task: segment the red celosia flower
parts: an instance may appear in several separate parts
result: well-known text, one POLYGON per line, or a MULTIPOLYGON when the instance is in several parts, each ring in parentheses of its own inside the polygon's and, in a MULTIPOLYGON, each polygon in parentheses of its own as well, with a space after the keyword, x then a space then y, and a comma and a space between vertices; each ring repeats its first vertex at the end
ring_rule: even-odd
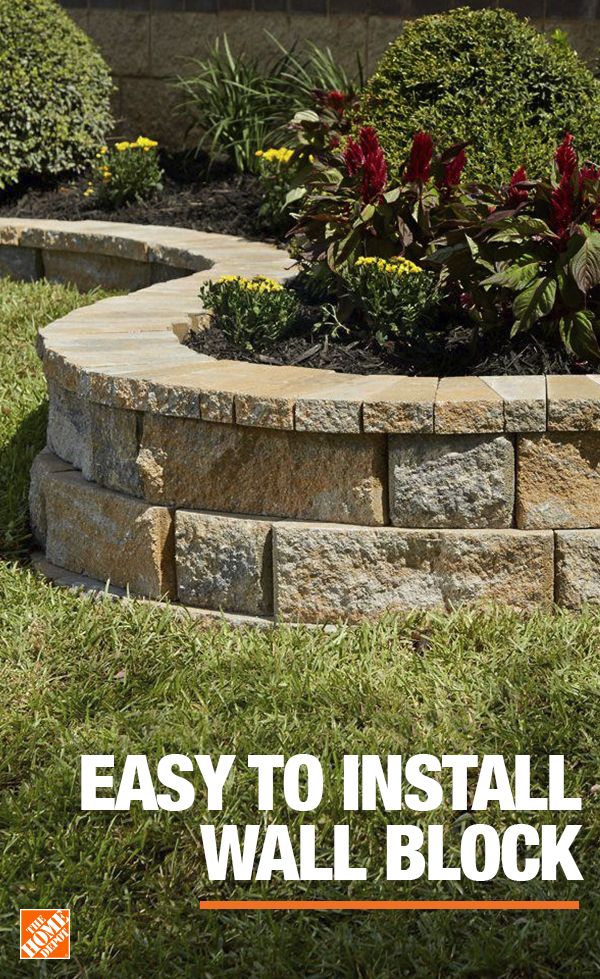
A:
POLYGON ((567 133, 562 142, 555 152, 555 160, 559 174, 568 178, 572 176, 577 166, 577 156, 573 146, 574 138, 571 134, 567 133))
POLYGON ((551 197, 551 207, 552 211, 551 224, 556 234, 563 238, 567 234, 569 226, 573 220, 574 200, 574 195, 572 181, 572 175, 565 171, 562 176, 559 185, 553 191, 551 197))
POLYGON ((580 170, 580 181, 589 180, 597 180, 600 175, 600 170, 592 164, 587 163, 582 166, 580 170))
POLYGON ((442 180, 442 186, 447 189, 456 186, 460 183, 461 178, 467 159, 464 146, 453 158, 444 165, 444 170, 442 180))
POLYGON ((431 161, 433 154, 433 141, 430 135, 422 131, 420 131, 414 134, 412 145, 407 166, 404 175, 404 181, 409 183, 416 182, 425 183, 429 178, 431 161))
POLYGON ((387 182, 387 166, 384 154, 375 131, 372 127, 364 127, 360 130, 358 143, 351 136, 348 140, 344 158, 349 176, 353 176, 362 170, 361 194, 364 203, 380 198, 387 182))
POLYGON ((516 207, 528 199, 529 193, 527 189, 517 186, 521 183, 527 180, 527 173, 524 167, 520 165, 514 172, 510 180, 508 188, 508 202, 510 206, 516 207))
POLYGON ((332 90, 325 94, 325 104, 341 115, 342 115, 345 110, 348 96, 344 93, 338 90, 332 90))

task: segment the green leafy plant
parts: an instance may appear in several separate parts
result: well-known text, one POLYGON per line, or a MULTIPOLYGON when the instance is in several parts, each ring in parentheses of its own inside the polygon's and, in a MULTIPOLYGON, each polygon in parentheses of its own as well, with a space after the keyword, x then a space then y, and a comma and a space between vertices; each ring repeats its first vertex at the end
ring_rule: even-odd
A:
POLYGON ((519 168, 499 196, 496 206, 478 225, 449 232, 430 260, 460 295, 463 306, 483 330, 503 325, 513 336, 536 328, 551 341, 561 343, 572 355, 597 362, 600 356, 600 168, 578 160, 572 135, 567 134, 556 152, 552 176, 529 182, 524 168, 519 168))
POLYGON ((248 350, 258 350, 271 346, 292 329, 300 313, 300 305, 296 295, 276 281, 263 276, 257 276, 251 279, 233 275, 228 275, 202 285, 200 295, 206 308, 212 312, 217 326, 231 342, 248 350))
POLYGON ((437 277, 409 260, 401 257, 386 259, 370 256, 358 258, 354 265, 345 269, 341 277, 340 295, 333 319, 347 335, 374 337, 381 346, 399 343, 408 346, 433 323, 439 307, 439 295, 437 277))
POLYGON ((377 131, 393 174, 403 161, 415 130, 428 130, 440 145, 455 141, 470 141, 467 177, 499 186, 520 165, 524 165, 532 177, 542 176, 551 151, 566 130, 575 134, 582 153, 593 158, 600 153, 600 84, 569 45, 553 43, 526 21, 503 9, 470 10, 461 7, 444 14, 423 17, 406 23, 399 38, 387 49, 363 93, 357 117, 360 125, 373 125, 377 131))
POLYGON ((99 204, 116 207, 132 201, 148 198, 162 189, 163 172, 160 166, 158 156, 158 143, 146 137, 140 136, 134 142, 121 141, 110 147, 104 145, 97 155, 85 196, 95 196, 99 204))
POLYGON ((0 0, 0 190, 16 183, 25 175, 42 177, 81 170, 91 160, 112 124, 109 103, 112 85, 108 68, 91 41, 53 0, 0 0))
POLYGON ((223 156, 231 160, 238 171, 256 172, 259 168, 256 153, 266 147, 278 147, 287 141, 288 124, 296 112, 312 105, 315 92, 333 89, 348 90, 352 87, 347 75, 336 63, 329 49, 323 50, 314 45, 309 45, 305 54, 299 57, 293 49, 288 50, 269 34, 274 50, 272 58, 254 59, 244 54, 234 54, 226 35, 217 40, 206 58, 192 60, 188 74, 178 79, 176 86, 184 95, 180 108, 190 119, 190 128, 197 136, 197 151, 206 150, 211 157, 223 156))
POLYGON ((387 160, 373 127, 363 127, 357 135, 327 149, 315 157, 310 174, 305 176, 306 192, 300 196, 301 207, 297 224, 293 230, 296 251, 306 264, 326 263, 334 273, 353 266, 360 256, 390 257, 401 254, 419 262, 432 246, 434 239, 448 229, 470 224, 480 214, 487 213, 485 189, 477 188, 472 194, 461 185, 462 170, 466 162, 465 144, 455 144, 443 153, 435 154, 433 141, 427 133, 417 133, 397 179, 390 181, 387 160))

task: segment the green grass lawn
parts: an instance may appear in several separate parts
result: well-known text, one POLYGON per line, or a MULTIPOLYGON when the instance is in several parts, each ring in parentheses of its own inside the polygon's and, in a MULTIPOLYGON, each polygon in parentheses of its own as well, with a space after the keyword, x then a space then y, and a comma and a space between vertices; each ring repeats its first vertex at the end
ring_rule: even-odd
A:
MULTIPOLYGON (((505 977, 535 979, 590 977, 600 975, 598 892, 600 813, 600 613, 519 616, 502 609, 437 616, 417 615, 325 634, 317 630, 235 631, 223 626, 205 632, 169 612, 138 604, 95 601, 56 589, 36 579, 27 566, 27 485, 30 462, 45 440, 44 381, 33 350, 35 327, 90 299, 64 287, 0 283, 0 740, 0 978, 9 979, 29 970, 43 976, 216 979, 396 979, 400 977, 505 977), (583 884, 512 884, 501 878, 486 884, 385 883, 382 853, 386 821, 416 821, 413 813, 343 813, 340 795, 340 760, 344 753, 412 754, 418 752, 536 755, 535 786, 542 788, 546 755, 564 752, 568 765, 567 791, 583 796, 583 829, 575 853, 585 878, 583 884), (323 861, 331 851, 331 825, 348 820, 352 828, 354 862, 370 867, 368 882, 347 884, 216 884, 205 878, 198 826, 203 822, 258 823, 251 780, 242 770, 226 793, 226 812, 206 814, 201 801, 185 813, 79 812, 79 756, 84 753, 144 753, 155 759, 170 753, 314 753, 323 760, 329 801, 315 814, 299 817, 277 803, 272 821, 289 823, 295 834, 302 820, 317 823, 323 861), (580 912, 209 912, 197 910, 201 897, 374 898, 578 898, 580 912), (20 907, 71 907, 74 931, 71 962, 18 966, 18 911, 20 907)), ((447 810, 419 820, 448 823, 449 856, 456 855, 461 825, 447 810)), ((511 824, 516 814, 493 811, 485 817, 499 828, 511 824)), ((559 823, 578 821, 567 812, 559 823)))

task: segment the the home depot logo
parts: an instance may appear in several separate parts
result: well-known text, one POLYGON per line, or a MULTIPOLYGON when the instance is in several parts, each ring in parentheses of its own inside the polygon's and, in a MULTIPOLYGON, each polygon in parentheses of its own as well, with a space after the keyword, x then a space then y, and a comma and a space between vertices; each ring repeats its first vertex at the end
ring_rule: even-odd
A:
POLYGON ((20 909, 20 959, 70 959, 70 911, 66 909, 20 909))

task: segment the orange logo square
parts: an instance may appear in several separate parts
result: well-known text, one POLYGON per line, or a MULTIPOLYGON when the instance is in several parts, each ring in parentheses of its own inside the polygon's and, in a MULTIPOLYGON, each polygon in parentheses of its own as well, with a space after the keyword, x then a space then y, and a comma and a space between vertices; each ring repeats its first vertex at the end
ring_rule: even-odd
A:
POLYGON ((70 911, 66 909, 20 909, 20 959, 70 959, 70 911))

